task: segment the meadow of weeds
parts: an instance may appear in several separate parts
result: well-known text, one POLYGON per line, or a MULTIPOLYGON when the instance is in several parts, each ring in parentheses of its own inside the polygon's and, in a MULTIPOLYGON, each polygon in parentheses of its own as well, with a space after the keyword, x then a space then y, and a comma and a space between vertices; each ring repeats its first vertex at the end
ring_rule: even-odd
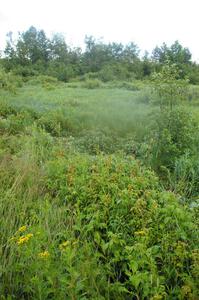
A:
POLYGON ((171 299, 198 299, 199 257, 198 220, 199 175, 198 142, 198 100, 195 93, 189 103, 170 111, 162 111, 155 105, 147 88, 135 89, 129 88, 129 84, 108 85, 92 84, 60 84, 47 78, 39 79, 28 82, 14 94, 9 91, 1 91, 0 108, 0 292, 0 299, 59 299, 141 299, 152 300, 171 299))

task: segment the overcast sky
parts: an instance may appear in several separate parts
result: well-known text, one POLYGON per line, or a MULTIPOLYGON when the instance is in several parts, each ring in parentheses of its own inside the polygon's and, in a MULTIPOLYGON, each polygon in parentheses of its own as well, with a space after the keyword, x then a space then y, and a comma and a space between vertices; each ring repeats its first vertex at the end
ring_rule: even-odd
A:
POLYGON ((85 35, 92 35, 98 38, 103 37, 105 42, 113 41, 125 43, 132 41, 136 43, 141 49, 150 51, 157 45, 161 45, 164 41, 169 45, 177 39, 184 47, 188 47, 193 55, 193 59, 199 61, 199 15, 199 0, 47 0, 0 0, 0 48, 4 48, 6 32, 11 31, 15 32, 27 30, 32 24, 39 29, 44 29, 48 36, 55 32, 60 32, 64 34, 68 43, 75 46, 82 46, 85 35))

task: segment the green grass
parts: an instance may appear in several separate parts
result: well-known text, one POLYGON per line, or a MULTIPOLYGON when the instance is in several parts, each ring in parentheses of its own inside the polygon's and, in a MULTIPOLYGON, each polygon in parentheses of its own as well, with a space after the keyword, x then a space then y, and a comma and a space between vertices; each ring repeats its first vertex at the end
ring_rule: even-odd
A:
MULTIPOLYGON (((18 299, 22 300, 33 299, 49 300, 54 299, 73 299, 77 300, 96 299, 155 300, 168 299, 197 299, 199 270, 198 203, 185 200, 180 193, 180 185, 186 184, 183 180, 177 185, 176 194, 163 188, 156 174, 144 165, 144 149, 150 146, 145 142, 158 108, 148 103, 146 92, 104 87, 98 89, 72 88, 67 85, 58 85, 51 89, 37 85, 27 84, 14 95, 5 92, 1 92, 0 111, 0 281, 0 300, 18 299), (139 157, 142 161, 136 160, 135 156, 139 157)), ((187 170, 184 174, 185 181, 189 180, 187 173, 194 166, 186 155, 187 162, 181 158, 177 167, 179 175, 185 163, 187 170)), ((193 106, 187 105, 187 110, 194 111, 197 107, 195 101, 193 106)), ((195 180, 192 185, 198 186, 195 180)))
POLYGON ((91 122, 91 126, 99 126, 103 128, 109 127, 115 130, 119 129, 120 130, 124 127, 123 133, 125 133, 127 128, 131 130, 133 126, 141 121, 142 116, 144 116, 143 120, 150 109, 150 108, 144 104, 138 102, 139 92, 132 92, 127 90, 115 89, 100 89, 90 90, 82 88, 66 88, 64 85, 57 89, 51 91, 47 91, 41 87, 27 86, 20 90, 17 96, 16 95, 7 100, 17 107, 24 107, 33 109, 36 111, 41 113, 59 109, 64 111, 72 117, 85 118, 85 121, 91 122))
MULTIPOLYGON (((61 122, 61 136, 74 136, 81 139, 80 143, 82 146, 82 140, 88 133, 94 136, 100 135, 100 139, 108 138, 113 145, 115 141, 115 149, 121 150, 118 139, 122 140, 125 139, 122 143, 123 144, 130 139, 134 139, 138 141, 142 140, 148 129, 148 125, 154 110, 154 108, 139 100, 142 99, 142 92, 133 92, 128 90, 108 88, 103 88, 91 90, 83 88, 71 88, 66 85, 61 85, 55 89, 50 91, 40 86, 36 86, 27 85, 18 91, 17 95, 10 96, 9 93, 5 94, 6 99, 6 103, 9 103, 17 109, 30 109, 37 113, 40 118, 39 124, 44 126, 49 132, 55 135, 59 135, 59 125, 61 122)), ((102 150, 108 147, 102 145, 98 147, 102 150)), ((99 143, 104 143, 100 140, 99 143)))

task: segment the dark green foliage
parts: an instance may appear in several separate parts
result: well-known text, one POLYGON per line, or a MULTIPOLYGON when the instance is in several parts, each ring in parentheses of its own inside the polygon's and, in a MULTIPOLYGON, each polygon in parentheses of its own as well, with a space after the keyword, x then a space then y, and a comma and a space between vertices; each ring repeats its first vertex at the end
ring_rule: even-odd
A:
POLYGON ((40 72, 35 68, 32 66, 24 66, 18 65, 11 71, 15 74, 22 77, 23 79, 23 81, 27 81, 28 79, 33 77, 39 75, 40 72))
POLYGON ((105 82, 116 80, 149 79, 151 75, 156 69, 158 73, 168 61, 172 64, 176 64, 181 71, 180 78, 184 80, 187 76, 192 84, 197 84, 199 80, 198 64, 191 62, 191 54, 188 48, 184 48, 178 41, 174 42, 169 48, 165 43, 160 47, 155 48, 151 56, 146 51, 144 56, 140 58, 140 51, 137 45, 132 42, 125 45, 118 43, 112 43, 106 44, 101 40, 97 40, 91 36, 85 36, 85 51, 79 48, 71 47, 66 43, 63 35, 56 33, 50 40, 46 35, 44 31, 31 26, 28 30, 19 34, 16 44, 13 40, 11 31, 7 36, 8 38, 4 53, 5 57, 1 60, 3 65, 7 71, 13 70, 18 75, 25 77, 43 74, 55 77, 61 81, 67 82, 74 78, 90 73, 96 74, 95 78, 105 82))
POLYGON ((141 90, 141 85, 139 85, 139 82, 133 81, 135 82, 131 81, 116 81, 118 82, 114 82, 113 81, 112 86, 118 88, 122 88, 132 91, 137 91, 141 90))
POLYGON ((199 68, 198 64, 194 63, 195 64, 191 64, 193 65, 189 67, 187 71, 189 80, 191 84, 198 85, 199 83, 199 68))
POLYGON ((155 100, 155 102, 159 104, 161 110, 166 108, 167 109, 172 110, 174 106, 180 104, 184 101, 188 99, 188 80, 183 79, 179 78, 181 73, 176 64, 172 64, 168 63, 163 66, 161 71, 157 73, 157 72, 153 73, 152 76, 152 82, 154 91, 157 96, 155 100))
POLYGON ((183 155, 177 160, 176 161, 174 165, 174 169, 171 175, 170 181, 169 183, 171 187, 175 192, 179 192, 180 194, 183 190, 183 194, 187 197, 196 198, 197 200, 199 188, 199 167, 198 150, 197 153, 194 155, 189 152, 183 155))
POLYGON ((50 76, 54 76, 56 78, 61 81, 67 82, 72 78, 74 78, 77 74, 75 66, 74 66, 71 64, 67 64, 67 65, 63 62, 62 62, 53 61, 49 63, 46 73, 50 76))
POLYGON ((17 76, 10 72, 8 73, 4 71, 5 70, 0 68, 0 90, 5 90, 9 91, 13 93, 16 93, 18 87, 21 87, 23 82, 22 81, 21 77, 17 76))
POLYGON ((48 90, 52 90, 56 88, 59 84, 58 80, 54 77, 45 75, 41 75, 39 76, 35 76, 28 80, 28 84, 31 85, 40 85, 44 88, 48 90))
POLYGON ((96 79, 87 79, 82 85, 82 87, 90 89, 100 88, 101 84, 100 80, 96 79))
POLYGON ((188 48, 184 48, 178 41, 176 41, 170 46, 172 47, 168 47, 164 42, 163 45, 161 47, 157 47, 153 50, 153 54, 152 58, 156 61, 163 64, 169 61, 172 63, 176 63, 178 66, 179 67, 185 64, 190 64, 191 62, 191 54, 188 48))
POLYGON ((1 283, 0 291, 3 295, 8 296, 32 299, 38 298, 45 299, 54 298, 63 299, 67 298, 90 299, 134 299, 138 297, 142 299, 168 299, 182 296, 187 293, 194 298, 197 294, 197 264, 198 256, 197 247, 198 239, 194 213, 189 209, 183 207, 172 193, 161 192, 157 179, 152 172, 143 168, 131 157, 124 157, 120 155, 91 157, 87 155, 71 154, 63 148, 61 144, 55 146, 49 136, 35 128, 23 148, 14 160, 7 165, 7 169, 1 176, 1 182, 8 192, 12 188, 12 195, 8 194, 1 187, 1 194, 5 200, 0 204, 3 208, 2 213, 6 210, 7 217, 12 214, 12 222, 1 218, 2 241, 7 246, 2 248, 1 283), (18 175, 21 179, 16 188, 12 186, 18 175), (16 203, 14 216, 11 203, 16 203), (29 154, 24 161, 24 153, 29 154))
POLYGON ((196 123, 192 115, 185 110, 178 108, 172 111, 165 110, 161 112, 156 115, 151 138, 150 143, 151 163, 155 169, 160 169, 161 167, 165 167, 170 169, 174 169, 175 162, 180 156, 185 154, 187 151, 194 152, 195 150, 197 133, 198 129, 198 123, 196 123))
POLYGON ((18 114, 17 113, 17 110, 12 106, 11 106, 5 101, 1 101, 0 104, 0 116, 4 118, 7 118, 8 116, 13 114, 14 115, 18 114))
POLYGON ((181 193, 185 196, 194 197, 198 194, 198 165, 197 154, 199 150, 198 135, 198 123, 192 114, 187 110, 187 106, 181 106, 187 102, 198 96, 193 95, 197 92, 197 89, 192 88, 188 88, 188 84, 186 80, 180 79, 179 72, 175 65, 170 65, 168 64, 163 67, 161 72, 155 73, 153 77, 154 83, 153 87, 156 94, 155 103, 160 105, 160 112, 153 116, 154 122, 151 128, 151 133, 146 146, 142 154, 145 152, 145 161, 158 173, 166 187, 181 193))
POLYGON ((125 142, 119 138, 118 137, 114 132, 111 132, 107 130, 105 131, 94 129, 96 130, 86 130, 82 132, 80 137, 75 139, 74 143, 79 151, 82 152, 97 155, 95 154, 103 153, 107 154, 114 153, 122 149, 120 148, 124 146, 121 144, 125 142))
POLYGON ((64 133, 72 133, 75 128, 75 124, 71 124, 71 122, 68 118, 64 111, 58 110, 56 111, 55 111, 43 114, 39 120, 38 120, 37 124, 46 130, 46 131, 50 133, 54 136, 64 135, 64 133))

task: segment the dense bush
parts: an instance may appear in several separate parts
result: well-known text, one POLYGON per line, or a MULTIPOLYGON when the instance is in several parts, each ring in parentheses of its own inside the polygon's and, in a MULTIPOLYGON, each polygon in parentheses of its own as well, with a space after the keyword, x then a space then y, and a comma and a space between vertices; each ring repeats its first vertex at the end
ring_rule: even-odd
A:
POLYGON ((61 81, 68 82, 68 81, 76 76, 77 76, 76 67, 71 64, 69 65, 63 62, 51 62, 48 67, 45 73, 50 76, 52 76, 56 78, 61 81))
POLYGON ((48 132, 54 136, 58 136, 63 135, 67 133, 71 133, 75 130, 76 126, 76 124, 72 124, 67 115, 61 110, 57 110, 51 112, 45 113, 40 117, 37 123, 40 126, 48 132))
POLYGON ((130 72, 127 67, 124 63, 119 63, 117 64, 107 65, 102 68, 98 73, 98 78, 104 82, 112 81, 115 80, 119 80, 123 81, 126 80, 133 79, 137 76, 133 73, 135 72, 130 72))
POLYGON ((3 134, 12 134, 14 135, 23 133, 27 126, 31 125, 35 121, 39 118, 39 114, 32 110, 31 109, 15 108, 14 107, 9 105, 4 101, 0 101, 0 133, 3 134))
POLYGON ((101 81, 97 79, 87 79, 87 80, 83 82, 82 87, 89 89, 93 89, 100 88, 101 86, 101 81))
POLYGON ((110 83, 109 86, 111 87, 118 88, 122 88, 128 90, 135 91, 139 91, 141 88, 141 84, 137 83, 139 82, 133 81, 135 82, 129 81, 114 81, 110 83))
POLYGON ((171 64, 169 63, 163 66, 161 71, 157 73, 157 72, 153 73, 152 78, 153 88, 156 95, 155 102, 158 103, 161 109, 165 109, 165 107, 168 109, 172 110, 175 106, 182 103, 183 101, 188 99, 188 80, 186 79, 181 79, 180 74, 181 74, 181 70, 179 70, 175 64, 171 64))
POLYGON ((41 84, 43 88, 48 88, 48 86, 55 87, 57 86, 58 82, 57 78, 50 76, 44 75, 41 75, 33 77, 27 82, 32 85, 37 85, 41 84))
MULTIPOLYGON (((145 104, 138 105, 139 92, 135 93, 136 105, 132 106, 133 92, 117 90, 113 98, 106 99, 106 95, 112 98, 113 88, 108 95, 105 89, 98 99, 86 99, 93 93, 84 89, 73 90, 69 97, 70 90, 58 87, 55 93, 49 93, 46 104, 46 92, 41 86, 48 84, 57 85, 57 81, 50 77, 35 78, 37 86, 26 85, 23 92, 40 90, 35 102, 31 96, 28 110, 21 103, 28 107, 28 94, 9 97, 16 106, 8 105, 8 95, 5 101, 0 101, 0 243, 0 293, 2 300, 9 299, 107 299, 144 300, 197 299, 199 289, 198 282, 199 273, 198 200, 199 179, 198 160, 198 126, 193 116, 184 109, 166 107, 155 115, 156 106, 151 111, 151 120, 143 113, 141 118, 138 110, 151 109, 143 93, 140 94, 145 104), (145 121, 149 120, 147 131, 140 130, 139 123, 143 126, 145 121), (144 162, 157 171, 156 176, 154 171, 143 166, 144 162), (73 96, 74 91, 81 97, 81 102, 73 96), (50 102, 50 96, 54 97, 57 92, 57 98, 50 102), (103 106, 100 101, 102 95, 105 99, 103 106), (104 108, 108 108, 108 116, 104 116, 105 112, 104 108), (163 190, 162 181, 166 187, 169 191, 163 190), (136 160, 134 156, 140 157, 142 162, 136 160), (41 91, 45 96, 43 105, 41 91), (126 96, 120 101, 121 93, 126 96), (159 181, 157 174, 164 180, 159 181), (139 117, 133 114, 133 108, 139 117), (64 103, 59 99, 64 96, 64 103), (143 136, 144 131, 150 134, 143 136), (136 130, 131 124, 136 124, 136 130), (130 122, 134 116, 134 123, 130 122)), ((95 90, 95 95, 102 90, 95 90)))
POLYGON ((9 105, 6 101, 0 101, 0 116, 4 118, 8 117, 8 116, 13 114, 16 115, 17 113, 17 108, 16 110, 13 106, 9 105))
POLYGON ((22 77, 23 79, 23 81, 25 81, 32 77, 37 76, 39 76, 39 71, 35 70, 36 69, 32 67, 34 66, 24 66, 18 65, 13 69, 13 73, 17 75, 22 77))
POLYGON ((172 193, 160 192, 158 181, 152 172, 142 168, 132 157, 114 156, 106 156, 90 157, 86 155, 70 155, 59 145, 52 147, 49 137, 42 134, 42 139, 33 135, 31 142, 25 143, 22 152, 13 161, 7 162, 7 168, 1 175, 1 199, 2 215, 6 210, 6 218, 1 217, 2 246, 1 273, 1 283, 0 292, 6 297, 25 299, 63 299, 67 298, 90 299, 154 299, 196 298, 197 294, 197 285, 198 271, 197 228, 194 221, 194 215, 188 207, 184 208, 172 193), (40 156, 46 148, 47 153, 43 155, 43 162, 39 168, 36 158, 40 156), (31 150, 30 155, 34 150, 37 156, 31 155, 24 160, 24 154, 31 150), (12 186, 17 178, 22 178, 17 186, 12 186), (4 192, 12 190, 12 194, 4 192))
POLYGON ((4 70, 0 68, 0 89, 6 90, 12 92, 12 93, 16 93, 17 88, 22 86, 22 79, 18 76, 17 76, 12 73, 8 73, 4 71, 4 70))
POLYGON ((169 47, 164 43, 161 47, 155 47, 150 56, 147 52, 141 59, 139 47, 134 43, 123 44, 114 42, 108 44, 89 36, 85 36, 85 45, 84 50, 80 48, 68 46, 62 34, 56 33, 49 39, 43 30, 39 30, 32 26, 25 31, 20 33, 14 42, 11 33, 7 34, 7 43, 4 51, 4 55, 0 61, 7 71, 13 71, 18 75, 22 76, 25 81, 29 76, 48 75, 56 78, 61 81, 68 82, 72 79, 80 76, 93 73, 95 77, 104 82, 116 80, 120 80, 124 81, 132 79, 143 79, 150 78, 154 70, 159 72, 168 61, 177 66, 181 70, 180 79, 185 79, 187 76, 192 84, 198 84, 199 80, 199 68, 198 64, 192 62, 191 57, 192 56, 188 48, 183 47, 177 40, 169 47))
POLYGON ((179 158, 175 163, 173 173, 171 174, 170 183, 169 181, 170 186, 174 191, 178 193, 182 193, 184 196, 192 199, 195 198, 197 199, 198 195, 199 187, 199 167, 198 150, 197 153, 194 155, 189 152, 186 153, 179 158))
POLYGON ((113 153, 119 150, 121 146, 119 138, 112 132, 108 131, 108 132, 100 130, 94 129, 96 130, 82 130, 80 138, 76 137, 74 143, 79 151, 82 152, 92 154, 98 154, 102 152, 107 154, 108 153, 113 153))
POLYGON ((171 169, 173 169, 175 162, 180 156, 185 154, 187 151, 194 152, 196 145, 196 140, 198 128, 198 124, 193 117, 191 113, 182 108, 177 108, 171 111, 166 110, 159 113, 154 118, 155 123, 151 126, 153 127, 151 134, 150 145, 150 150, 151 162, 152 166, 157 170, 162 166, 171 169))

